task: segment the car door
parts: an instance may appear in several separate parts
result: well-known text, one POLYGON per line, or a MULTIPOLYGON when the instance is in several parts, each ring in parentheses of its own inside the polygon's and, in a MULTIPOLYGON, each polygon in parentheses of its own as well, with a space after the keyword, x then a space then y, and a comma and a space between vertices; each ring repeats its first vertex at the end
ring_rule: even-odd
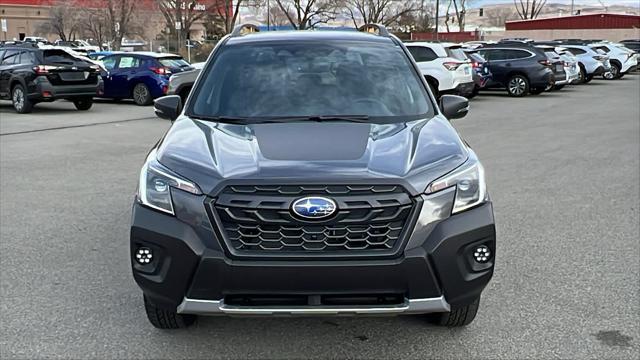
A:
POLYGON ((506 83, 508 71, 507 63, 505 57, 506 55, 504 49, 482 49, 478 51, 487 61, 487 65, 489 69, 493 76, 488 83, 486 87, 498 86, 502 86, 506 83))
POLYGON ((20 50, 16 49, 9 49, 4 52, 4 54, 0 63, 0 94, 3 96, 10 96, 9 82, 15 70, 15 68, 19 66, 19 62, 20 50))
POLYGON ((118 97, 125 98, 130 98, 131 96, 134 83, 133 81, 140 64, 140 58, 133 55, 121 55, 119 59, 118 64, 112 78, 113 85, 118 89, 118 97))
POLYGON ((101 74, 103 80, 104 86, 104 97, 111 98, 116 98, 121 96, 118 96, 119 90, 113 81, 113 74, 117 71, 117 67, 119 56, 117 55, 113 55, 111 56, 107 56, 102 59, 101 62, 103 66, 106 70, 106 73, 101 74))
POLYGON ((421 46, 408 46, 407 48, 412 55, 422 73, 424 74, 428 73, 428 69, 434 66, 430 62, 438 58, 437 54, 431 49, 427 47, 421 46))

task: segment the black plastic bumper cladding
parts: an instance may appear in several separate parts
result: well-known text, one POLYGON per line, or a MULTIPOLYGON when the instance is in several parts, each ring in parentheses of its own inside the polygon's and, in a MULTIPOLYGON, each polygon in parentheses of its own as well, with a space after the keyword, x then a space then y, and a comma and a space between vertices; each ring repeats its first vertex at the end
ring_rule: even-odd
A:
POLYGON ((452 306, 466 304, 480 294, 493 274, 493 258, 487 266, 479 268, 474 266, 469 255, 469 249, 478 244, 487 245, 495 255, 495 231, 491 203, 448 217, 437 225, 421 246, 401 253, 395 259, 331 260, 231 260, 216 243, 216 237, 207 224, 195 225, 134 204, 131 234, 131 254, 139 246, 151 247, 156 253, 154 266, 139 265, 132 259, 134 278, 146 295, 160 306, 174 310, 185 298, 218 300, 231 295, 348 295, 403 294, 409 298, 428 298, 443 295, 452 306))

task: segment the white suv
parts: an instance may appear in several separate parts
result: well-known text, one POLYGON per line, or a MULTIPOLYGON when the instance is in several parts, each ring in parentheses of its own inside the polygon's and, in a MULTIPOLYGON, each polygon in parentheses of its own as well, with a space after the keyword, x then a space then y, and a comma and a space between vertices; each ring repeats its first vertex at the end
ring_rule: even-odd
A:
POLYGON ((472 67, 461 46, 457 44, 449 43, 414 42, 405 44, 413 56, 419 68, 436 96, 447 93, 468 96, 473 93, 474 85, 472 74, 472 67))
POLYGON ((608 79, 614 79, 619 78, 628 72, 636 68, 638 64, 638 56, 633 51, 622 46, 622 44, 605 43, 589 44, 589 46, 596 51, 601 50, 608 55, 611 66, 610 72, 604 74, 603 76, 608 79))

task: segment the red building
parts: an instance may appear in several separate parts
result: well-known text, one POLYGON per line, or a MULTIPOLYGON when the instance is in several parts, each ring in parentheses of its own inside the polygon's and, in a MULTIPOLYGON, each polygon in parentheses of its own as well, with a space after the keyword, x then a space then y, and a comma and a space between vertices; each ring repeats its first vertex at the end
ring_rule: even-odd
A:
POLYGON ((615 14, 604 13, 602 14, 594 14, 515 21, 509 21, 505 23, 506 30, 505 37, 526 37, 538 40, 548 40, 562 38, 601 39, 615 41, 626 39, 640 38, 640 16, 635 15, 615 14))
POLYGON ((530 20, 512 21, 505 22, 505 27, 507 31, 514 30, 540 30, 551 29, 555 30, 560 29, 640 29, 640 16, 635 15, 613 14, 592 14, 588 15, 570 16, 565 17, 547 18, 530 20))

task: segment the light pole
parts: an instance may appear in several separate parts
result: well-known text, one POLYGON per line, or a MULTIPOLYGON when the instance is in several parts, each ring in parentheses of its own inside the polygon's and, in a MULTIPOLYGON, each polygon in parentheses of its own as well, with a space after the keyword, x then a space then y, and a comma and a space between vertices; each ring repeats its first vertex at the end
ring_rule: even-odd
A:
POLYGON ((267 0, 267 30, 269 33, 270 29, 270 2, 271 1, 267 0))
POLYGON ((436 0, 435 26, 435 36, 436 42, 439 38, 438 31, 439 13, 439 0, 436 0))
POLYGON ((574 16, 574 0, 572 0, 571 3, 571 16, 574 16))

